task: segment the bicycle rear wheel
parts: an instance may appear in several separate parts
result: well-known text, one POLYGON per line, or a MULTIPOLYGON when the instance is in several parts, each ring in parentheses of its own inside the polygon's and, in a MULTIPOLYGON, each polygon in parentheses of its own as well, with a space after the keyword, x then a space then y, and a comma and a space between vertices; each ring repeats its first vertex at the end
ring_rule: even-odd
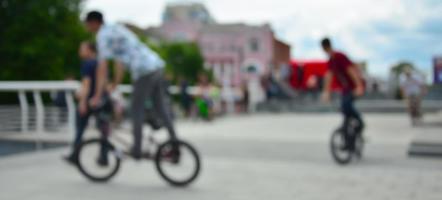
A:
POLYGON ((334 131, 331 137, 330 144, 330 148, 332 155, 333 159, 339 164, 343 165, 344 164, 348 164, 352 159, 352 155, 353 153, 349 150, 345 148, 346 144, 345 136, 343 131, 338 129, 339 130, 334 131))
POLYGON ((110 180, 118 171, 120 167, 121 160, 119 156, 115 153, 115 148, 111 143, 106 140, 100 139, 91 139, 83 142, 79 148, 78 153, 78 168, 81 173, 87 178, 92 181, 97 182, 106 182, 110 180))
POLYGON ((171 140, 161 145, 158 149, 155 158, 155 162, 156 168, 160 175, 165 181, 174 186, 180 186, 178 187, 186 186, 194 181, 198 177, 201 168, 200 163, 201 165, 199 156, 197 152, 190 144, 183 141, 173 141, 171 140))

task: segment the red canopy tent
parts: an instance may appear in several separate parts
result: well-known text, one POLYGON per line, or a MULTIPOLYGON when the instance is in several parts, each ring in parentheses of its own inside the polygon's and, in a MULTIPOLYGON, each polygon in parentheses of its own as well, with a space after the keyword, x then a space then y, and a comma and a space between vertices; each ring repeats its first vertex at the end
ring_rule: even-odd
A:
MULTIPOLYGON (((323 79, 328 69, 328 66, 327 61, 323 60, 293 60, 289 63, 292 69, 292 75, 290 79, 290 83, 293 88, 297 90, 306 90, 308 89, 307 85, 307 81, 313 76, 315 76, 319 79, 323 79)), ((339 90, 339 87, 335 79, 332 84, 333 91, 334 90, 339 90)))

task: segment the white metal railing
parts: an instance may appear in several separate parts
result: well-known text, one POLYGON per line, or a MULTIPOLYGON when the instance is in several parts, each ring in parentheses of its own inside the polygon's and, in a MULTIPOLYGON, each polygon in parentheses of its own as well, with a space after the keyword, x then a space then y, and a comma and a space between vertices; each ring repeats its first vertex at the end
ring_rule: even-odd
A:
POLYGON ((29 132, 29 102, 25 94, 31 92, 35 106, 36 112, 35 111, 36 127, 36 132, 40 133, 44 133, 45 111, 44 106, 41 94, 44 92, 50 92, 65 91, 65 97, 67 106, 68 116, 68 122, 69 130, 72 134, 75 130, 75 110, 74 93, 79 87, 79 82, 75 81, 0 81, 0 92, 17 92, 20 106, 21 114, 21 132, 29 132))
MULTIPOLYGON (((76 108, 74 98, 75 91, 79 89, 80 85, 79 81, 0 81, 0 92, 17 92, 20 106, 20 128, 21 132, 27 132, 34 131, 38 133, 45 133, 45 118, 46 110, 42 98, 42 93, 47 92, 58 92, 62 91, 65 92, 65 96, 67 107, 67 121, 69 132, 73 134, 75 131, 76 108), (31 107, 26 94, 28 94, 32 92, 32 98, 35 105, 35 109, 32 113, 36 117, 30 117, 31 112, 30 111, 31 107), (30 130, 29 123, 31 119, 35 119, 35 130, 30 130)), ((124 94, 132 94, 132 85, 121 85, 116 89, 124 94)), ((230 97, 220 97, 228 104, 232 104, 227 107, 233 107, 234 101, 237 95, 230 95, 230 97)), ((181 89, 177 86, 170 86, 168 89, 171 94, 178 94, 181 89)), ((196 95, 198 91, 197 87, 189 87, 187 93, 191 95, 196 95)))

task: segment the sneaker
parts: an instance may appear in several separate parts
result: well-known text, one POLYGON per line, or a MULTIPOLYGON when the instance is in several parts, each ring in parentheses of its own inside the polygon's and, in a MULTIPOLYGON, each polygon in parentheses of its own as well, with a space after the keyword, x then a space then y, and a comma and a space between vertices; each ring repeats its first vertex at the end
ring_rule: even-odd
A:
POLYGON ((78 163, 78 162, 73 155, 67 155, 69 156, 64 156, 63 159, 64 161, 71 165, 77 165, 78 163))
POLYGON ((352 145, 351 142, 348 141, 344 139, 344 144, 339 148, 343 151, 349 151, 353 152, 355 149, 355 143, 354 141, 352 145))
POLYGON ((108 159, 104 158, 101 158, 97 159, 97 164, 101 167, 107 167, 109 164, 108 159))

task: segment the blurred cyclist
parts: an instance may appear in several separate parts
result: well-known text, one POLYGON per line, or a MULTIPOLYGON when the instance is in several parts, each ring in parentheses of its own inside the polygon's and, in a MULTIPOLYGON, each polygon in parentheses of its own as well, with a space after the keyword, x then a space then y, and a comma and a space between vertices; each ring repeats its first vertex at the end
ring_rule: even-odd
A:
POLYGON ((87 14, 85 22, 88 30, 96 35, 96 39, 98 47, 98 55, 99 65, 97 73, 97 86, 96 95, 91 99, 91 103, 94 107, 99 104, 103 86, 107 83, 108 66, 110 60, 114 61, 114 78, 111 89, 115 89, 122 81, 124 73, 124 68, 130 70, 133 83, 132 101, 131 105, 134 140, 134 145, 131 151, 132 155, 135 159, 140 159, 143 157, 141 148, 142 142, 142 128, 145 116, 145 103, 148 98, 152 98, 153 103, 157 113, 170 134, 171 138, 175 138, 175 131, 166 97, 166 91, 163 71, 165 64, 163 60, 154 52, 139 40, 136 35, 123 26, 115 24, 105 24, 103 16, 99 11, 92 11, 87 14))
POLYGON ((403 73, 400 77, 400 86, 403 97, 407 100, 408 104, 408 109, 412 122, 412 126, 416 126, 422 123, 421 99, 426 93, 426 87, 424 79, 420 74, 414 71, 410 68, 406 68, 403 73))
POLYGON ((348 128, 353 118, 358 121, 358 126, 355 131, 361 134, 364 128, 364 123, 360 113, 354 106, 354 102, 356 98, 362 96, 364 93, 363 79, 357 66, 344 54, 333 49, 330 39, 326 38, 321 41, 321 45, 326 54, 330 57, 328 63, 329 68, 325 76, 324 85, 325 83, 322 97, 323 102, 330 102, 332 81, 334 78, 338 82, 342 89, 341 102, 341 111, 344 117, 344 121, 342 127, 345 134, 346 145, 345 148, 349 150, 354 150, 355 146, 355 139, 354 134, 350 133, 348 128))

